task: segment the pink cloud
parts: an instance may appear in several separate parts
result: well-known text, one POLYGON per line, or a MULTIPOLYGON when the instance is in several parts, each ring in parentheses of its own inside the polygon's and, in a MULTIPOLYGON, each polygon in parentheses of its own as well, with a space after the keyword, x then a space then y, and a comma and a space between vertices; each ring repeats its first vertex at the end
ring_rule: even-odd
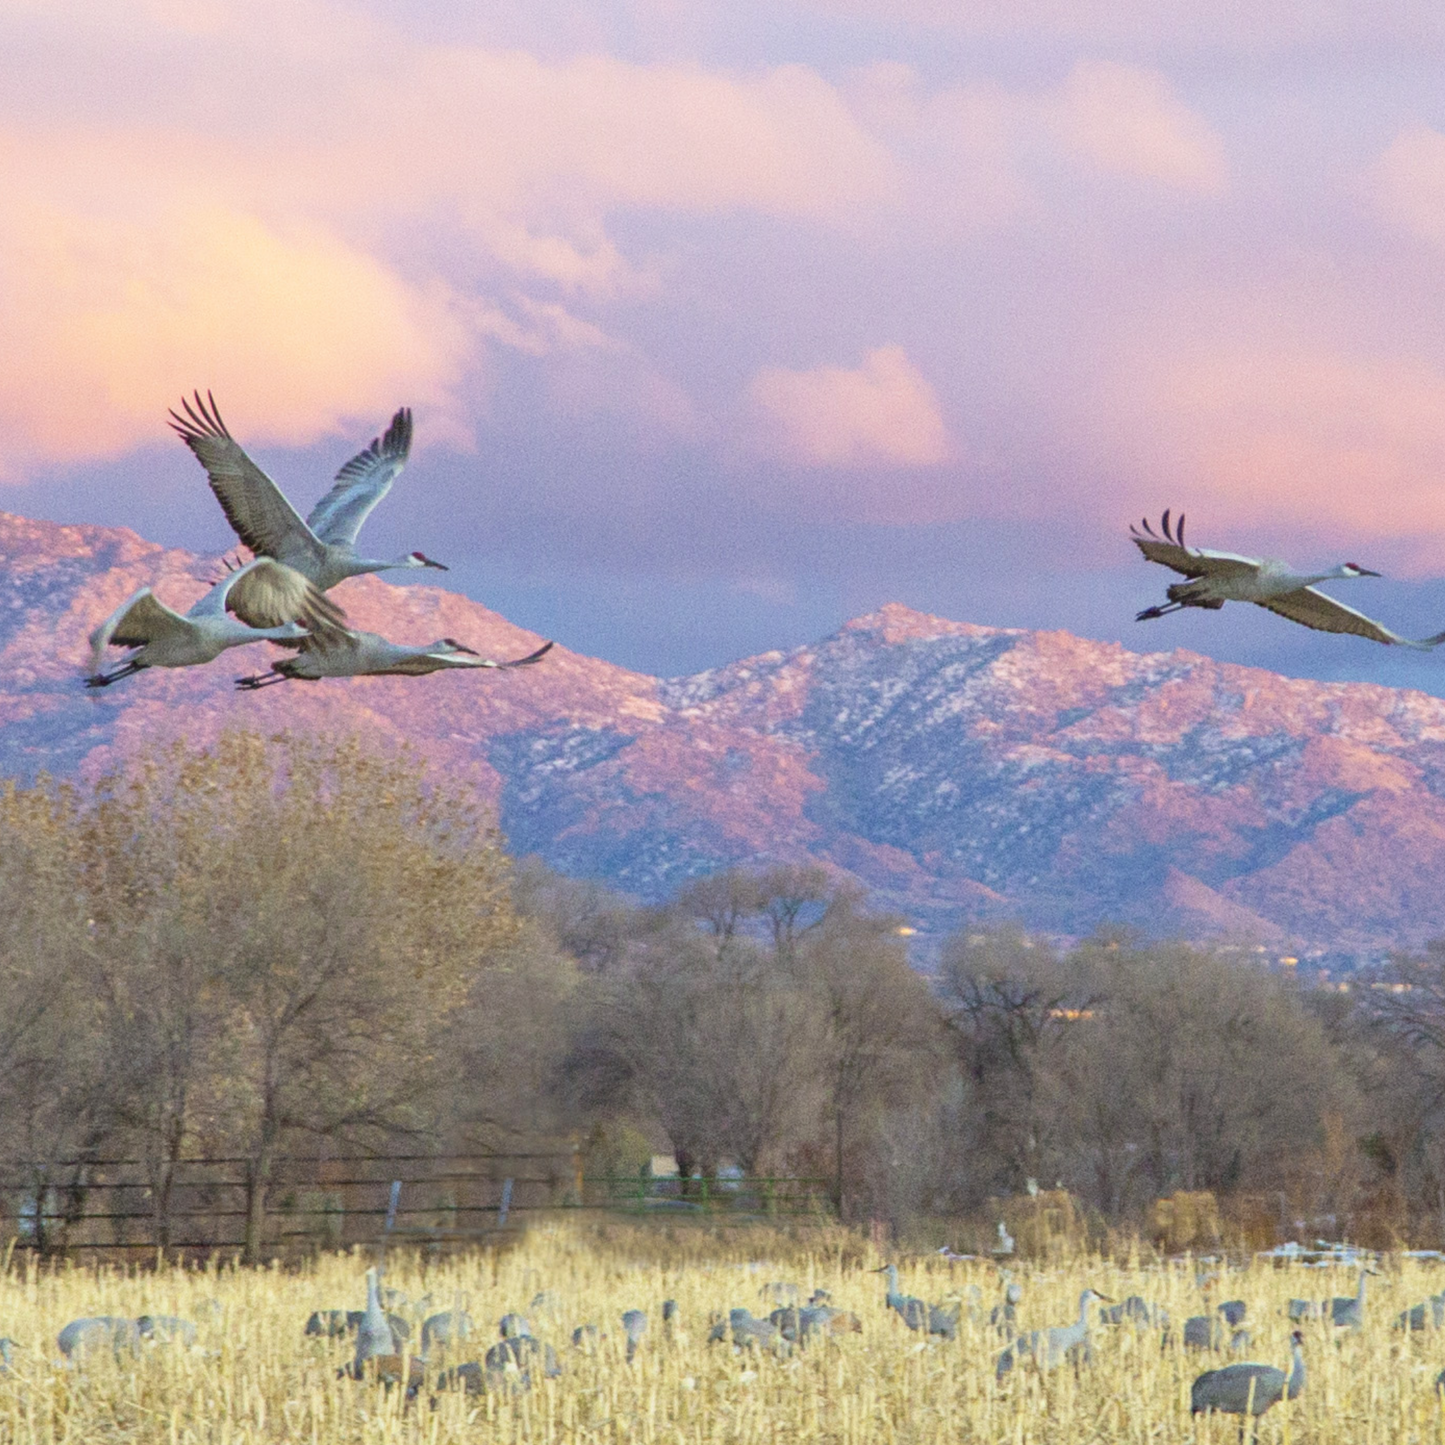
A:
POLYGON ((262 418, 269 439, 304 442, 334 427, 343 416, 383 416, 403 395, 423 405, 441 398, 465 364, 471 346, 444 294, 409 285, 375 259, 314 227, 275 228, 221 205, 194 203, 128 216, 86 216, 12 199, 0 207, 0 319, 7 341, 0 353, 0 425, 8 441, 2 476, 18 479, 34 459, 70 462, 112 454, 162 437, 165 409, 195 385, 214 388, 230 414, 262 418))
POLYGON ((592 54, 552 62, 518 51, 423 43, 354 10, 322 3, 277 6, 152 0, 24 11, 29 43, 0 56, 0 322, 8 341, 0 367, 0 409, 10 445, 3 474, 18 478, 32 462, 105 456, 163 435, 164 405, 200 380, 252 413, 253 436, 302 442, 349 414, 383 412, 398 396, 460 412, 460 385, 498 345, 561 358, 565 395, 578 396, 577 357, 602 345, 638 384, 581 388, 670 430, 687 424, 688 400, 630 345, 575 309, 656 294, 657 267, 628 258, 608 230, 612 212, 628 206, 708 215, 745 210, 839 226, 888 189, 889 159, 826 80, 800 64, 734 74, 680 61, 645 65, 592 54), (41 92, 24 82, 40 54, 63 83, 41 92))
POLYGON ((1199 192, 1218 193, 1226 186, 1227 166, 1222 142, 1201 118, 1176 98, 1163 75, 1155 71, 1110 62, 1080 61, 1065 81, 1052 108, 1054 122, 1064 143, 1104 171, 1151 180, 1199 192))
POLYGON ((1378 161, 1373 178, 1378 205, 1387 218, 1411 234, 1438 245, 1445 244, 1445 135, 1424 125, 1414 125, 1400 132, 1378 161))
POLYGON ((747 392, 762 421, 764 446, 805 467, 831 468, 936 466, 950 458, 950 442, 934 390, 899 345, 888 345, 869 352, 855 370, 830 365, 802 371, 765 367, 754 376, 747 392))
POLYGON ((1196 341, 1154 335, 1152 343, 1127 350, 1101 398, 1094 424, 1115 482, 1110 495, 1120 511, 1137 512, 1187 504, 1200 524, 1229 524, 1389 544, 1398 567, 1437 574, 1445 560, 1439 538, 1445 533, 1445 371, 1431 361, 1396 355, 1364 354, 1304 338, 1196 341))

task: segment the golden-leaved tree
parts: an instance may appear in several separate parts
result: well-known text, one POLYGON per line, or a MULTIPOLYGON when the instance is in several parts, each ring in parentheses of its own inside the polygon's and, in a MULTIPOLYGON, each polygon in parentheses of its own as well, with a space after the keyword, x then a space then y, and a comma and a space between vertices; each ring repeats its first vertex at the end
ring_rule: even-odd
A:
MULTIPOLYGON (((219 1151, 245 1161, 247 1258, 262 1252, 268 1196, 277 1157, 296 1142, 338 1136, 364 1141, 428 1127, 447 1082, 442 1044, 480 969, 508 948, 517 931, 508 897, 508 862, 487 817, 466 794, 436 783, 413 756, 294 735, 265 738, 238 731, 201 750, 180 742, 84 790, 11 787, 0 802, 19 826, 0 850, 0 882, 22 873, 46 877, 35 923, 12 919, 0 968, 23 974, 27 952, 16 930, 47 929, 65 977, 86 980, 65 1006, 77 1047, 104 1056, 75 1062, 112 1115, 111 1123, 144 1152, 163 1243, 176 1162, 187 1153, 219 1151)), ((42 1040, 46 1014, 36 990, 17 976, 15 997, 35 997, 29 1035, 42 1040)))

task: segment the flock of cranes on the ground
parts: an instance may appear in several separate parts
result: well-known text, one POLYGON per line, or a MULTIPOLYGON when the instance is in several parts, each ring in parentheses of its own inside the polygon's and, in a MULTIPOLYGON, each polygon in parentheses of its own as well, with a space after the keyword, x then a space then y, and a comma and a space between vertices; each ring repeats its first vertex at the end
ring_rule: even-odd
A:
POLYGON ((412 437, 411 411, 399 409, 387 430, 341 468, 332 487, 304 521, 272 479, 256 465, 226 429, 213 398, 197 395, 172 417, 172 425, 206 470, 210 486, 251 560, 235 564, 184 616, 159 601, 148 586, 137 591, 91 634, 90 688, 102 688, 149 667, 187 667, 209 663, 231 648, 265 640, 293 650, 295 654, 273 664, 270 672, 237 679, 239 688, 253 690, 287 681, 370 675, 419 675, 450 668, 512 668, 540 661, 552 643, 524 657, 498 663, 450 637, 422 647, 403 647, 373 633, 347 628, 343 610, 326 594, 345 578, 395 569, 447 568, 417 550, 392 559, 367 558, 356 549, 361 526, 406 464, 412 437), (109 647, 131 648, 120 664, 106 671, 109 647))
MULTIPOLYGON (((329 1339, 354 1338, 352 1357, 339 1374, 404 1387, 411 1398, 430 1388, 480 1393, 529 1389, 536 1377, 557 1378, 565 1368, 555 1346, 537 1337, 527 1316, 510 1311, 499 1319, 496 1339, 477 1360, 457 1360, 481 1335, 459 1292, 451 1309, 429 1313, 430 1295, 413 1306, 399 1292, 383 1289, 379 1269, 367 1269, 364 1310, 318 1309, 305 1321, 304 1335, 329 1339), (419 1349, 412 1349, 413 1321, 419 1321, 419 1349)), ((1091 1363, 1094 1332, 1125 1327, 1156 1332, 1164 1349, 1175 1340, 1167 1310, 1135 1294, 1118 1304, 1090 1287, 1081 1292, 1075 1321, 1017 1334, 1016 1319, 1023 1292, 1008 1269, 1001 1270, 1004 1297, 985 1315, 978 1285, 934 1303, 900 1293, 897 1265, 874 1271, 887 1276, 883 1304, 911 1331, 931 1340, 956 1341, 965 1309, 972 1324, 1007 1342, 994 1363, 999 1383, 1024 1365, 1046 1374, 1065 1364, 1081 1367, 1091 1363)), ((862 1332, 859 1315, 833 1306, 827 1290, 815 1290, 806 1301, 796 1283, 766 1283, 758 1293, 775 1308, 762 1317, 741 1306, 710 1318, 706 1340, 735 1350, 784 1356, 833 1336, 862 1332)), ((1265 1363, 1240 1361, 1202 1372, 1191 1385, 1191 1412, 1259 1416, 1283 1399, 1293 1400, 1305 1388, 1304 1335, 1297 1329, 1291 1333, 1289 1370, 1265 1363)), ((197 1345, 196 1324, 173 1316, 98 1317, 73 1320, 60 1333, 57 1344, 67 1360, 80 1364, 88 1353, 104 1349, 120 1359, 150 1344, 197 1345)), ((1251 1346, 1246 1301, 1234 1298, 1184 1322, 1180 1338, 1188 1351, 1243 1353, 1251 1346)), ((1378 1271, 1362 1266, 1354 1296, 1288 1302, 1290 1323, 1319 1320, 1338 1330, 1358 1330, 1364 1325, 1367 1278, 1378 1271)), ((1444 1292, 1398 1314, 1393 1327, 1410 1332, 1445 1325, 1444 1292)), ((621 1342, 630 1363, 646 1345, 650 1318, 635 1307, 620 1315, 621 1342)), ((684 1344, 688 1337, 676 1301, 669 1299, 661 1307, 661 1341, 664 1347, 684 1344)), ((609 1338, 605 1328, 589 1321, 571 1330, 572 1350, 594 1355, 609 1338)), ((556 1319, 562 1307, 554 1293, 536 1294, 529 1307, 556 1319)), ((0 1371, 14 1364, 15 1342, 0 1339, 0 1371)), ((1215 1288, 1215 1276, 1200 1276, 1200 1288, 1207 1293, 1215 1288)), ((1445 1369, 1435 1387, 1445 1392, 1445 1369)))

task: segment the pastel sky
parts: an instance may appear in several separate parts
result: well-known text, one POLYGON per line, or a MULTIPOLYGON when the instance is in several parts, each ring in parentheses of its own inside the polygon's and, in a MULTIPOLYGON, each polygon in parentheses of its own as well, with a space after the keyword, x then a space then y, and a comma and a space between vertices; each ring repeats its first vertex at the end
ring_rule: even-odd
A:
POLYGON ((1424 0, 1253 0, 366 0, 0 0, 0 508, 64 520, 123 523, 164 542, 220 551, 230 536, 193 460, 165 428, 166 409, 193 387, 212 390, 232 430, 306 510, 340 463, 409 403, 418 423, 412 465, 363 535, 383 554, 416 547, 453 564, 452 584, 564 644, 658 673, 679 673, 811 639, 890 599, 971 622, 1066 628, 1138 647, 1183 645, 1304 675, 1399 682, 1445 692, 1445 661, 1312 634, 1252 609, 1134 624, 1168 579, 1127 544, 1130 518, 1184 508, 1194 541, 1311 564, 1353 560, 1388 574, 1338 593, 1409 636, 1445 628, 1445 9, 1424 0))

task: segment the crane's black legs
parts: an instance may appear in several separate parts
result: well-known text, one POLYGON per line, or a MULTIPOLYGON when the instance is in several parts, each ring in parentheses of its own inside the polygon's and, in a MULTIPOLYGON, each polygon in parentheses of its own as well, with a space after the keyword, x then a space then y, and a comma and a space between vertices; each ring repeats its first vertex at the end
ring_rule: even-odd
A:
POLYGON ((236 678, 235 683, 238 690, 257 690, 289 680, 284 674, 271 672, 236 678))
POLYGON ((108 673, 96 674, 86 678, 83 685, 88 689, 94 689, 103 688, 143 670, 143 665, 135 663, 128 663, 108 673))
POLYGON ((1136 615, 1136 620, 1148 620, 1158 618, 1177 610, 1182 610, 1187 604, 1180 602, 1174 602, 1167 604, 1156 605, 1145 609, 1136 615))

